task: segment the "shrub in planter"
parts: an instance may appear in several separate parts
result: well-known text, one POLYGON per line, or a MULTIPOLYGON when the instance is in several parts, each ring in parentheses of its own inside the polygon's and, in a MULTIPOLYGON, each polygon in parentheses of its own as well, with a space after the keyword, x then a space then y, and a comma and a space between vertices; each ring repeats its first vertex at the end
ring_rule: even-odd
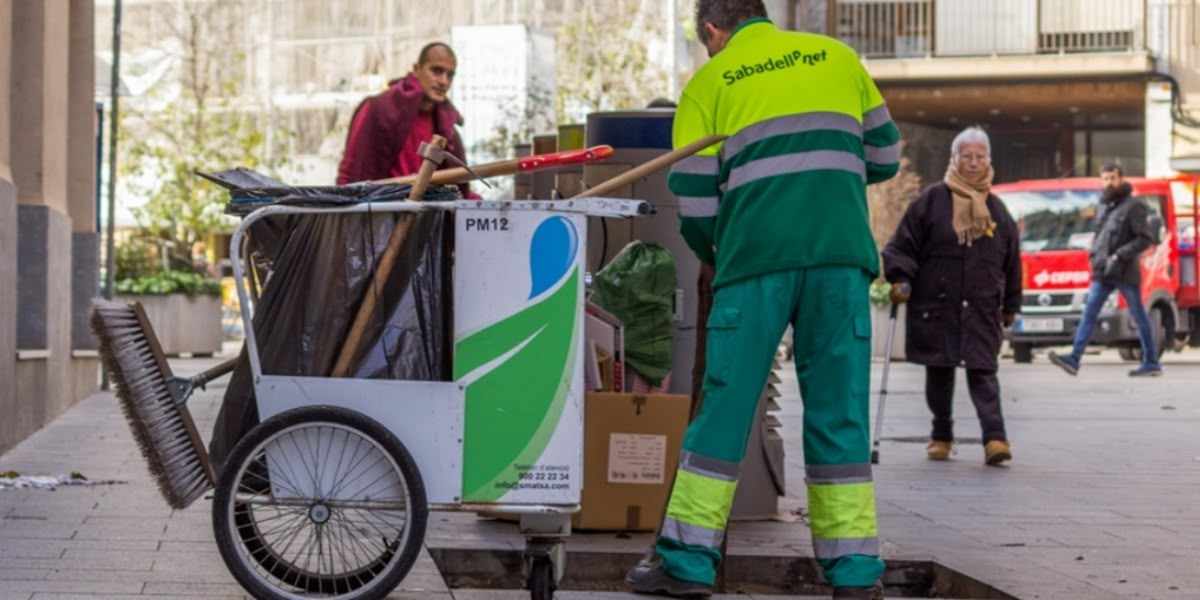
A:
POLYGON ((115 282, 115 291, 125 299, 140 302, 154 330, 164 354, 173 355, 188 353, 195 355, 211 355, 221 350, 223 333, 221 319, 221 287, 219 282, 194 272, 173 270, 154 273, 135 278, 127 278, 115 282))
POLYGON ((123 279, 114 283, 117 293, 124 295, 159 295, 182 294, 190 298, 194 298, 199 295, 221 297, 221 287, 219 282, 194 272, 175 270, 158 272, 131 278, 123 279))

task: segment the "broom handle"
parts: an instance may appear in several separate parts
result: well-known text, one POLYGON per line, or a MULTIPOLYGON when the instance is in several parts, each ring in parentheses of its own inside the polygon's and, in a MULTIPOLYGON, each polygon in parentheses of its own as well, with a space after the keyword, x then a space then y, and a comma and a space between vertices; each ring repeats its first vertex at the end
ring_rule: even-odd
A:
POLYGON ((658 171, 676 162, 692 155, 727 138, 725 135, 711 135, 698 140, 680 148, 659 156, 630 170, 613 177, 577 194, 572 198, 597 197, 609 194, 624 186, 658 171))
MULTIPOLYGON (((460 167, 436 171, 430 179, 430 184, 453 184, 466 183, 477 178, 483 178, 520 173, 527 173, 551 169, 569 165, 591 162, 608 158, 613 155, 613 147, 605 145, 589 148, 528 156, 515 159, 498 161, 475 166, 470 168, 460 167)), ((403 184, 415 182, 417 175, 410 175, 374 181, 377 184, 403 184)))
POLYGON ((202 372, 190 378, 191 385, 196 386, 202 386, 213 380, 226 374, 234 370, 238 358, 235 357, 222 362, 213 367, 202 372))
MULTIPOLYGON (((352 326, 346 338, 332 372, 332 377, 344 377, 348 372, 364 333, 371 314, 375 308, 377 295, 372 292, 382 288, 388 278, 405 240, 413 219, 411 213, 403 213, 398 219, 384 251, 380 258, 372 281, 367 289, 352 326)), ((419 171, 412 184, 409 195, 409 200, 421 200, 434 172, 439 165, 431 158, 425 156, 419 171)), ((435 134, 429 144, 436 152, 444 150, 447 140, 443 137, 435 134)))

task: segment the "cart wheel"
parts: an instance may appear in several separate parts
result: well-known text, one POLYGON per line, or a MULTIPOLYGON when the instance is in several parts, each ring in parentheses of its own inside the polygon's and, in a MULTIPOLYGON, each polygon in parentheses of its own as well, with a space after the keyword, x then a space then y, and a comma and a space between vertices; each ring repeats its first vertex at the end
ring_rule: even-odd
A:
POLYGON ((416 559, 423 541, 428 512, 422 480, 414 461, 401 442, 379 423, 357 412, 336 407, 310 406, 281 413, 251 430, 235 447, 216 486, 213 505, 214 533, 223 560, 237 581, 257 598, 302 598, 306 597, 383 598, 406 576, 416 559))
POLYGON ((527 585, 530 591, 531 600, 552 600, 556 586, 554 566, 551 560, 547 557, 538 557, 532 561, 527 585))

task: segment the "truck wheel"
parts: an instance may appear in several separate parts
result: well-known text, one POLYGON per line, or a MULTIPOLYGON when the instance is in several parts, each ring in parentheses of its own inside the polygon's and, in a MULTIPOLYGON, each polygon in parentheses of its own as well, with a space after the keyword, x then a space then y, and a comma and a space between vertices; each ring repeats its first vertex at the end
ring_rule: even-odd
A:
POLYGON ((1152 326, 1155 332, 1155 346, 1157 353, 1157 358, 1160 360, 1165 353, 1168 343, 1174 344, 1167 329, 1167 319, 1162 308, 1158 307, 1151 308, 1149 316, 1152 326))
POLYGON ((1014 343, 1012 346, 1014 361, 1017 363, 1031 363, 1033 359, 1033 348, 1031 343, 1014 343))
POLYGON ((1117 349, 1122 360, 1129 362, 1139 362, 1141 353, 1140 346, 1136 347, 1128 346, 1119 346, 1117 349))
MULTIPOLYGON (((1168 337, 1163 310, 1156 306, 1149 309, 1149 317, 1152 327, 1155 332, 1155 345, 1159 360, 1165 353, 1168 337)), ((1122 359, 1140 362, 1142 358, 1142 351, 1140 343, 1129 348, 1132 358, 1126 358, 1122 348, 1122 359)))

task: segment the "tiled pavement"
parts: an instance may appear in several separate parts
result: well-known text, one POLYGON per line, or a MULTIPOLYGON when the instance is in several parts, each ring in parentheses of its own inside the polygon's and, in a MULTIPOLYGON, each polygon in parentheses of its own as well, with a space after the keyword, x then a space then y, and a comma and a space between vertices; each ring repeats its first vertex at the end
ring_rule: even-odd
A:
MULTIPOLYGON (((893 365, 881 463, 876 472, 882 538, 889 559, 933 560, 1020 598, 1200 598, 1200 450, 1200 353, 1169 356, 1166 377, 1134 381, 1125 376, 1126 365, 1108 354, 1089 358, 1079 378, 1064 376, 1040 357, 1033 365, 1002 364, 1001 381, 1015 461, 1007 468, 985 468, 977 444, 964 444, 949 463, 930 463, 922 457, 928 419, 921 395, 923 373, 907 363, 893 365)), ((158 497, 112 397, 101 393, 83 402, 0 458, 0 470, 36 474, 83 473, 92 478, 125 483, 44 491, 0 491, 0 600, 91 597, 182 598, 242 597, 242 593, 216 554, 207 500, 184 511, 171 511, 158 497)), ((730 533, 733 552, 811 555, 803 523, 736 524, 730 533)), ((787 445, 789 497, 780 501, 785 510, 803 508, 803 462, 800 435, 802 411, 792 374, 784 375, 781 421, 787 445)), ((517 591, 448 590, 427 553, 391 598, 519 599, 528 595, 517 591)), ((430 544, 452 538, 497 542, 514 536, 511 529, 456 514, 430 518, 430 544)), ((572 537, 571 548, 608 548, 635 552, 645 547, 647 537, 595 534, 572 537)), ((224 390, 220 381, 189 403, 203 431, 210 428, 224 390)), ((978 439, 979 431, 961 379, 956 406, 959 437, 978 439)), ((559 592, 561 600, 625 599, 624 593, 559 592)), ((200 370, 206 361, 172 361, 183 372, 200 370)))

